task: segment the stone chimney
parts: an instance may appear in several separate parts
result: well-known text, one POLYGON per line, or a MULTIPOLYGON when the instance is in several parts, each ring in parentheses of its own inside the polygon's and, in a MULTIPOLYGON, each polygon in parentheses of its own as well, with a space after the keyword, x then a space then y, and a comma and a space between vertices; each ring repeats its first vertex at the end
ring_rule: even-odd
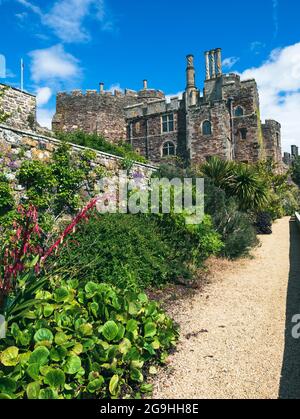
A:
POLYGON ((210 52, 210 56, 211 72, 211 78, 216 78, 216 67, 215 54, 215 50, 211 50, 210 52))
POLYGON ((143 80, 143 88, 144 90, 148 90, 148 82, 145 78, 145 80, 143 80))
POLYGON ((211 52, 207 51, 205 53, 205 58, 206 74, 206 80, 210 80, 211 76, 210 71, 210 60, 209 55, 210 57, 210 53, 211 52))
POLYGON ((206 76, 206 80, 208 80, 213 79, 222 75, 222 63, 221 48, 218 48, 213 50, 205 52, 205 56, 206 76))
POLYGON ((187 89, 193 89, 196 87, 195 84, 195 74, 194 61, 194 57, 193 55, 189 55, 185 58, 187 58, 187 71, 186 69, 187 75, 187 89))
POLYGON ((221 48, 217 48, 215 51, 216 57, 216 62, 217 76, 221 76, 222 74, 222 55, 221 48))
POLYGON ((102 82, 101 81, 99 85, 100 87, 100 92, 101 94, 104 93, 104 83, 102 82))

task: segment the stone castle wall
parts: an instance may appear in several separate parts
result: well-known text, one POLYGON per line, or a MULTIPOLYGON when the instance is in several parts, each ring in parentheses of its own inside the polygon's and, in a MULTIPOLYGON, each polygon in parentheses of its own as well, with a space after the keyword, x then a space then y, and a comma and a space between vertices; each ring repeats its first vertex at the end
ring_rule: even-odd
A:
MULTIPOLYGON (((12 183, 16 191, 22 190, 22 187, 16 183, 16 174, 22 163, 27 160, 31 161, 36 160, 47 162, 51 160, 52 154, 62 142, 54 138, 43 136, 30 131, 21 130, 4 125, 0 125, 0 169, 8 178, 12 183)), ((115 156, 105 153, 93 150, 97 154, 93 164, 97 166, 102 167, 112 174, 117 173, 122 167, 123 158, 115 156)), ((142 173, 146 177, 150 177, 152 173, 157 169, 153 166, 139 163, 135 163, 130 171, 142 173)), ((74 153, 80 153, 88 148, 75 145, 71 145, 74 153)))
POLYGON ((104 136, 107 140, 112 142, 125 141, 127 138, 127 128, 125 120, 125 108, 140 102, 164 98, 164 94, 160 91, 144 89, 138 92, 126 89, 124 93, 116 90, 112 93, 107 91, 103 91, 89 90, 84 93, 78 90, 71 92, 71 94, 61 93, 57 94, 56 109, 56 113, 53 120, 52 127, 53 131, 63 131, 70 132, 80 130, 91 133, 96 133, 104 136))
POLYGON ((5 90, 4 96, 0 100, 0 109, 11 116, 6 120, 6 124, 20 129, 30 129, 34 128, 36 121, 36 97, 26 92, 22 92, 21 90, 2 84, 0 84, 0 90, 5 90))
POLYGON ((182 99, 175 98, 169 103, 162 91, 149 89, 145 80, 143 90, 137 92, 133 91, 117 92, 114 95, 101 89, 99 93, 89 90, 86 95, 76 91, 71 94, 59 94, 57 98, 57 112, 53 122, 53 129, 67 131, 82 130, 88 132, 101 134, 110 141, 125 140, 131 143, 134 149, 154 163, 164 162, 170 159, 162 153, 169 148, 168 143, 172 143, 176 150, 176 156, 182 159, 188 164, 200 164, 212 156, 218 156, 224 159, 253 163, 265 157, 272 157, 275 162, 281 162, 281 126, 274 121, 261 122, 258 86, 254 79, 242 81, 239 75, 232 73, 223 75, 222 68, 221 49, 205 52, 206 62, 206 76, 203 92, 196 86, 194 59, 192 55, 187 56, 186 81, 186 88, 182 99), (162 127, 163 115, 173 114, 174 122, 174 131, 165 133, 162 127), (211 124, 212 132, 208 135, 202 127, 206 120, 211 124))
POLYGON ((280 161, 282 156, 281 139, 281 125, 277 121, 271 120, 266 120, 265 124, 262 125, 262 129, 265 142, 266 157, 274 160, 275 161, 280 161))
POLYGON ((180 146, 180 133, 184 131, 185 134, 185 129, 182 125, 183 120, 182 115, 181 104, 178 98, 172 98, 169 104, 165 99, 156 100, 148 103, 140 104, 128 107, 125 110, 125 115, 128 128, 128 139, 135 150, 139 152, 143 156, 149 159, 153 162, 158 163, 162 160, 162 148, 164 143, 171 141, 175 146, 177 151, 180 146), (174 132, 162 133, 162 116, 169 113, 172 113, 174 117, 174 132))

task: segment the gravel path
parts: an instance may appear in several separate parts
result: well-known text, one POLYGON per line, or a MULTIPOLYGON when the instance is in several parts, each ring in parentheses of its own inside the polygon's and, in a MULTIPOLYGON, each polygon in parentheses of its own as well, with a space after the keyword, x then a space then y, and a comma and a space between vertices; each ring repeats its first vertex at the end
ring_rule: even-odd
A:
MULTIPOLYGON (((262 398, 267 399, 279 397, 280 385, 286 339, 285 335, 286 321, 287 297, 290 273, 290 225, 288 217, 275 223, 273 235, 261 237, 262 246, 253 251, 254 258, 235 262, 221 262, 211 283, 202 291, 197 292, 192 299, 183 300, 170 309, 172 316, 181 326, 181 338, 177 352, 172 356, 167 370, 163 370, 155 380, 154 398, 184 398, 200 399, 207 398, 262 398)), ((289 395, 289 390, 281 391, 285 398, 295 395, 292 388, 289 395)), ((300 244, 300 236, 292 224, 293 233, 300 244)), ((295 371, 293 363, 288 365, 289 371, 295 371)), ((300 286, 292 291, 300 294, 300 286)), ((300 390, 299 369, 297 375, 300 390)))

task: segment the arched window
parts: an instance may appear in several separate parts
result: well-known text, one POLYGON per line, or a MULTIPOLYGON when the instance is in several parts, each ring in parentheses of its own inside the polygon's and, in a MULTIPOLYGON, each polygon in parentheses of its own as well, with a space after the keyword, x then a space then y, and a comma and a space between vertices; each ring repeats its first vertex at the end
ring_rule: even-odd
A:
POLYGON ((171 156, 175 156, 176 154, 176 148, 174 143, 170 141, 165 143, 164 143, 162 151, 163 156, 166 157, 171 156))
POLYGON ((235 110, 235 115, 236 117, 240 117, 244 115, 244 109, 240 106, 238 106, 235 110))
POLYGON ((203 123, 202 132, 203 130, 203 135, 211 135, 212 133, 212 125, 210 121, 204 121, 203 123))

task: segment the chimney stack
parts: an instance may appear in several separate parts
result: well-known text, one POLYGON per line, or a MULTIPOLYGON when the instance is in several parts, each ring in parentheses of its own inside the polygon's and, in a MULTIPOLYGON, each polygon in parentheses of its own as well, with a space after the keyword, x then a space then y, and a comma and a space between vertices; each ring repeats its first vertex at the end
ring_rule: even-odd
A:
POLYGON ((211 72, 211 78, 216 78, 216 67, 215 54, 215 50, 211 50, 210 53, 211 72))
POLYGON ((206 80, 210 80, 211 76, 210 75, 210 59, 209 57, 210 53, 211 52, 207 51, 205 53, 205 58, 206 74, 206 80))
POLYGON ((100 93, 103 93, 104 91, 104 83, 102 82, 100 82, 99 86, 100 84, 100 93))
POLYGON ((215 51, 216 57, 217 76, 221 76, 222 74, 222 57, 221 48, 217 48, 215 51))
POLYGON ((145 80, 143 80, 143 89, 146 90, 148 89, 148 82, 145 78, 145 80))
POLYGON ((187 89, 193 89, 196 87, 195 84, 195 74, 194 61, 194 57, 193 55, 189 55, 185 58, 187 58, 187 89))
POLYGON ((213 78, 220 77, 222 74, 222 59, 221 48, 218 48, 213 50, 207 51, 205 52, 205 56, 206 76, 206 80, 215 79, 213 78))

